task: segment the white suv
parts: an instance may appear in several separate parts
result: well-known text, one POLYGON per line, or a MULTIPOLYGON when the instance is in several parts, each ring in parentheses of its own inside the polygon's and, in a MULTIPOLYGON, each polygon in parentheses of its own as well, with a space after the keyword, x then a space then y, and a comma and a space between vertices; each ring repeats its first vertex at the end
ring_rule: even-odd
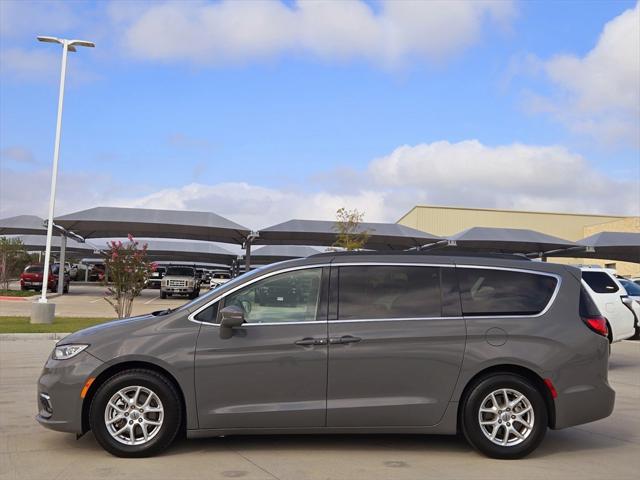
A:
POLYGON ((615 276, 615 272, 603 268, 591 267, 580 267, 582 274, 582 282, 603 315, 607 320, 610 332, 610 341, 615 342, 630 338, 635 335, 636 319, 631 307, 630 300, 626 291, 615 276))

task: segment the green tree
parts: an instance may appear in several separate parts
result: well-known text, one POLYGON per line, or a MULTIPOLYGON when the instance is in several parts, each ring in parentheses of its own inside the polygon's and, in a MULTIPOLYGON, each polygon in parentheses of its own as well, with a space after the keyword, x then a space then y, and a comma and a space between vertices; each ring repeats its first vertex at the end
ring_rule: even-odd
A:
POLYGON ((14 238, 0 237, 0 287, 5 290, 9 289, 10 280, 19 276, 19 275, 26 265, 30 263, 31 259, 22 242, 19 238, 14 238))
POLYGON ((131 315, 134 300, 144 288, 151 269, 151 264, 147 258, 147 243, 139 247, 139 243, 129 234, 128 242, 112 241, 107 244, 108 248, 106 253, 105 264, 108 274, 109 283, 105 299, 114 309, 119 318, 125 318, 131 315))
POLYGON ((361 224, 364 218, 364 212, 360 213, 357 209, 349 210, 343 207, 336 211, 336 221, 334 227, 337 233, 337 238, 332 247, 342 248, 349 251, 363 249, 370 236, 369 231, 362 229, 361 224))

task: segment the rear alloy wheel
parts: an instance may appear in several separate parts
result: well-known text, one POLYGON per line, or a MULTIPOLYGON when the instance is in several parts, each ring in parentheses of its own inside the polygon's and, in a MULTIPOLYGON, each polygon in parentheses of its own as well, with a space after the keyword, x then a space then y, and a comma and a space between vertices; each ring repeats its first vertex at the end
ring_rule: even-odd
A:
POLYGON ((116 375, 105 382, 96 393, 91 405, 90 415, 91 427, 98 442, 109 452, 119 457, 144 457, 156 454, 168 447, 176 437, 182 422, 182 410, 178 394, 172 384, 156 372, 145 370, 129 370, 116 375))
POLYGON ((504 459, 522 458, 536 449, 545 435, 548 421, 547 409, 543 398, 539 391, 524 378, 516 375, 499 374, 482 379, 472 388, 463 403, 462 418, 463 433, 473 447, 490 457, 504 459))

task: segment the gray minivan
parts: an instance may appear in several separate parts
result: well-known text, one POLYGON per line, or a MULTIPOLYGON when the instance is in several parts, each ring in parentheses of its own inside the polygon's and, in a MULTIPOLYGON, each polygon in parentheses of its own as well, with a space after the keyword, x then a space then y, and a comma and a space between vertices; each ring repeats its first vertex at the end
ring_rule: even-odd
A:
POLYGON ((456 256, 364 252, 360 253, 329 253, 270 265, 242 275, 182 307, 98 325, 67 336, 57 344, 38 381, 38 421, 48 428, 80 435, 91 429, 99 443, 112 454, 127 457, 147 456, 165 450, 179 434, 195 437, 237 434, 362 433, 463 434, 473 447, 494 458, 520 458, 539 446, 547 428, 559 429, 600 419, 612 413, 615 394, 607 383, 609 347, 606 322, 582 287, 580 270, 569 266, 530 261, 507 256, 456 256))

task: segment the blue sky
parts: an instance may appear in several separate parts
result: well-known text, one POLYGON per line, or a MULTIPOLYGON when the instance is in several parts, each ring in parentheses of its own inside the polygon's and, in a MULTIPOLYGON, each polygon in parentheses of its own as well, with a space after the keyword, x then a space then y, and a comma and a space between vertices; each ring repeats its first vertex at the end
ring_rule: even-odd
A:
POLYGON ((367 220, 395 220, 417 203, 467 206, 630 214, 640 214, 640 84, 638 6, 633 1, 443 2, 394 2, 155 2, 1 2, 0 83, 0 216, 46 212, 56 110, 60 52, 57 46, 35 42, 37 33, 94 40, 98 47, 70 54, 65 105, 57 215, 97 205, 112 205, 209 210, 256 228, 294 217, 331 218, 339 206, 363 209, 367 220))

